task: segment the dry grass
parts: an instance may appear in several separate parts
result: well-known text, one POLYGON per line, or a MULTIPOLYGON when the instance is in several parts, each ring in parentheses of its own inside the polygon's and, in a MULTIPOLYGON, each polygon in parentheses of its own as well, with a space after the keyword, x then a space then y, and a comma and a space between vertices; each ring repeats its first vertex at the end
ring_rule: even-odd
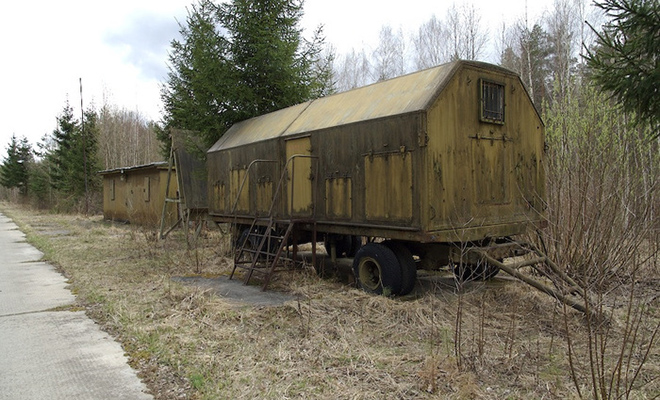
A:
MULTIPOLYGON (((155 231, 103 222, 100 217, 59 216, 28 212, 6 204, 1 207, 28 233, 29 239, 46 253, 46 258, 58 265, 68 277, 81 305, 122 343, 132 362, 158 399, 281 399, 285 398, 326 399, 482 399, 579 398, 574 381, 578 381, 581 396, 591 397, 588 380, 589 356, 586 324, 582 314, 564 309, 548 297, 511 280, 499 278, 489 284, 470 284, 460 291, 428 282, 429 290, 417 298, 398 299, 370 296, 341 282, 317 279, 311 268, 281 273, 274 284, 277 289, 290 293, 294 299, 281 306, 268 307, 234 304, 206 289, 180 285, 170 279, 175 276, 218 276, 231 272, 225 235, 209 231, 191 251, 176 233, 165 241, 157 241, 155 231), (580 376, 571 377, 566 338, 571 338, 572 359, 580 376)), ((651 333, 660 319, 658 304, 657 269, 639 280, 643 318, 639 324, 639 338, 631 347, 630 367, 640 364, 651 333)), ((660 393, 660 354, 656 340, 629 398, 652 399, 660 393)), ((611 326, 611 345, 606 347, 606 362, 616 361, 618 353, 617 335, 625 329, 626 306, 614 306, 611 326)))

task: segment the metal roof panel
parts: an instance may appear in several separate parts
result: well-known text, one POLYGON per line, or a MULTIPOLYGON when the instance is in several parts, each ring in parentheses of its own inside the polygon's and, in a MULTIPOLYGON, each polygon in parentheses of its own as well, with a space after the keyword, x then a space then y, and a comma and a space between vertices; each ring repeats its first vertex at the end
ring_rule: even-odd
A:
POLYGON ((260 116, 236 123, 223 135, 221 139, 212 146, 209 152, 216 151, 221 148, 232 148, 247 144, 275 138, 281 136, 300 115, 311 102, 311 101, 300 104, 260 116))
POLYGON ((213 152, 284 136, 290 136, 323 129, 392 116, 405 114, 428 109, 458 68, 462 65, 469 64, 492 68, 487 64, 463 61, 456 61, 432 68, 310 101, 237 123, 230 128, 208 151, 213 152))
POLYGON ((424 110, 437 93, 440 86, 450 74, 453 69, 454 63, 429 69, 333 95, 317 99, 293 122, 285 135, 293 135, 305 132, 313 131, 396 115, 401 115, 417 111, 424 110))

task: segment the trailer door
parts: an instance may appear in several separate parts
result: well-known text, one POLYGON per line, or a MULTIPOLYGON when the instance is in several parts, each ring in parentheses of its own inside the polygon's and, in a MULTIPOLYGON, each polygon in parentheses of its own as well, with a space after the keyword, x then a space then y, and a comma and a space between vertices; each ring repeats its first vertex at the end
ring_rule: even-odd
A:
POLYGON ((309 136, 305 137, 286 140, 287 174, 288 172, 287 189, 287 209, 290 216, 302 216, 309 217, 313 215, 313 188, 312 183, 314 177, 312 167, 313 163, 310 157, 312 155, 311 140, 309 136))

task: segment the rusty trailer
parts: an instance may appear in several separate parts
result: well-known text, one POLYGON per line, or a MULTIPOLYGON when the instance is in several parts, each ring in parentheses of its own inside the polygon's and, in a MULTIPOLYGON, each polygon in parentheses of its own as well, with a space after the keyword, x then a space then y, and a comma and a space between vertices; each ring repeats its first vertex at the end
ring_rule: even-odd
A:
MULTIPOLYGON (((103 179, 103 209, 104 219, 148 226, 157 226, 160 220, 172 223, 178 219, 178 211, 175 205, 168 205, 163 209, 166 196, 165 184, 167 176, 167 162, 156 162, 155 163, 110 169, 99 172, 103 179)), ((177 190, 175 186, 172 190, 177 190)))
MULTIPOLYGON (((232 222, 241 260, 248 246, 253 252, 270 251, 266 236, 290 225, 298 239, 322 238, 334 256, 354 256, 354 272, 363 289, 376 293, 407 294, 414 285, 417 268, 435 268, 449 264, 460 265, 459 275, 489 277, 498 271, 497 266, 471 261, 469 248, 490 248, 489 253, 496 261, 515 254, 494 247, 544 224, 545 180, 542 164, 544 153, 544 125, 518 75, 502 67, 478 62, 458 61, 345 92, 324 97, 235 124, 207 152, 209 216, 218 222, 232 222)), ((248 270, 258 264, 254 256, 248 270)))

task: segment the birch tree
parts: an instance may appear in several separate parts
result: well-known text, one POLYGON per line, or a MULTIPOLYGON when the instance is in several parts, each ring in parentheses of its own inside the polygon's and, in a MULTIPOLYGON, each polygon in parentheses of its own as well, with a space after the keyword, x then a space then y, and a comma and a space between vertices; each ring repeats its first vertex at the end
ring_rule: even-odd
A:
POLYGON ((412 38, 412 42, 414 51, 414 64, 416 69, 419 70, 428 68, 445 63, 450 61, 452 53, 447 45, 449 38, 448 30, 444 22, 438 19, 434 14, 429 20, 421 25, 418 30, 416 35, 412 38))
POLYGON ((404 74, 405 70, 405 40, 401 28, 395 31, 391 26, 388 25, 381 28, 379 36, 379 43, 373 54, 373 71, 376 81, 380 81, 393 78, 404 74))

